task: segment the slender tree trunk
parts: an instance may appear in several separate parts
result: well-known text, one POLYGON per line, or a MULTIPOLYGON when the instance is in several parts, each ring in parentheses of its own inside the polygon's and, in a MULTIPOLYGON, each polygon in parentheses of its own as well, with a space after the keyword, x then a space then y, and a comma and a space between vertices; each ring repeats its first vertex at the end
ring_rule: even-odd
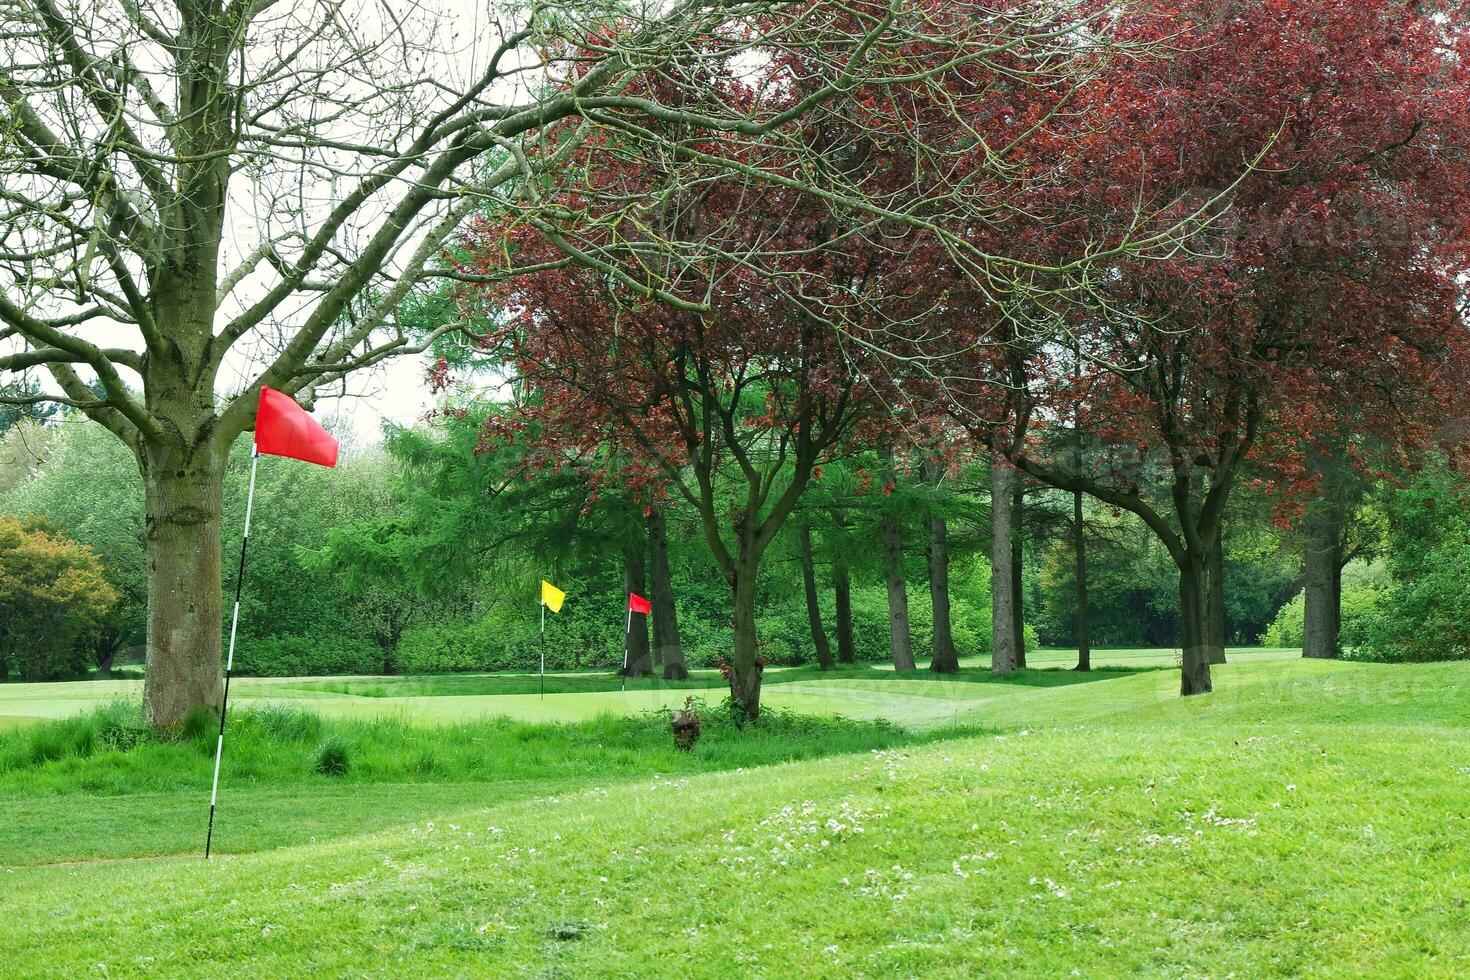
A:
POLYGON ((1074 574, 1076 589, 1076 639, 1078 651, 1077 671, 1090 671, 1090 648, 1088 602, 1087 557, 1085 542, 1085 528, 1083 506, 1083 494, 1077 490, 1073 495, 1074 574))
POLYGON ((856 656, 852 609, 850 576, 846 562, 839 557, 833 560, 833 585, 835 606, 837 651, 837 659, 840 663, 851 664, 856 662, 856 656))
MULTIPOLYGON (((627 646, 625 664, 620 672, 626 677, 643 677, 652 674, 647 617, 638 613, 628 617, 625 605, 625 623, 628 628, 626 640, 627 646)), ((646 595, 644 550, 642 541, 636 546, 629 547, 625 552, 625 592, 646 595)))
POLYGON ((1217 539, 1207 552, 1205 624, 1209 661, 1212 665, 1225 663, 1226 628, 1224 606, 1224 555, 1223 540, 1217 539))
POLYGON ((798 527, 800 560, 809 625, 817 661, 821 669, 828 670, 834 666, 833 654, 823 624, 816 580, 810 526, 803 519, 798 527))
POLYGON ((221 528, 223 461, 202 448, 183 464, 171 461, 148 466, 145 473, 146 545, 149 579, 146 667, 144 697, 146 715, 155 726, 170 728, 183 724, 191 711, 202 707, 216 710, 222 698, 221 648, 223 613, 221 582, 221 528))
MULTIPOLYGON (((937 673, 956 673, 959 668, 957 651, 954 644, 951 621, 949 581, 949 554, 947 544, 947 522, 942 514, 936 513, 930 515, 930 536, 928 554, 933 629, 930 670, 937 673)), ((938 482, 939 466, 932 462, 925 462, 925 478, 929 483, 938 482)))
POLYGON ((1024 529, 1024 488, 1018 472, 1014 483, 1012 513, 1011 554, 1011 567, 1013 610, 1011 628, 1013 633, 1017 668, 1023 669, 1027 667, 1024 628, 1023 545, 1024 529))
POLYGON ((1341 558, 1343 523, 1340 509, 1333 502, 1318 499, 1308 506, 1304 522, 1305 542, 1304 580, 1305 603, 1303 633, 1303 657, 1316 659, 1332 659, 1339 656, 1341 558))
MULTIPOLYGON (((883 542, 885 561, 885 579, 887 590, 890 625, 891 652, 895 670, 902 672, 915 669, 916 664, 913 653, 905 579, 902 529, 897 515, 890 511, 883 517, 883 542)), ((880 450, 886 478, 891 484, 896 478, 891 450, 880 450)))
POLYGON ((1190 551, 1180 566, 1180 612, 1179 643, 1182 655, 1181 672, 1181 695, 1186 696, 1211 692, 1209 637, 1206 622, 1208 601, 1206 561, 1202 555, 1190 551))
POLYGON ((666 518, 661 508, 653 508, 648 519, 651 562, 651 601, 653 608, 653 637, 656 662, 662 665, 662 677, 666 680, 684 680, 689 676, 684 657, 678 624, 672 581, 666 518))
POLYGON ((733 646, 728 681, 733 702, 742 710, 747 719, 757 719, 760 709, 760 693, 764 664, 759 662, 755 616, 757 593, 757 572, 758 562, 743 555, 732 583, 733 601, 733 646))
POLYGON ((1008 676, 1016 670, 1018 662, 1013 618, 1015 614, 1014 577, 1012 571, 1012 521, 1013 491, 1017 475, 1009 463, 997 455, 991 463, 992 579, 992 673, 998 677, 1008 676))

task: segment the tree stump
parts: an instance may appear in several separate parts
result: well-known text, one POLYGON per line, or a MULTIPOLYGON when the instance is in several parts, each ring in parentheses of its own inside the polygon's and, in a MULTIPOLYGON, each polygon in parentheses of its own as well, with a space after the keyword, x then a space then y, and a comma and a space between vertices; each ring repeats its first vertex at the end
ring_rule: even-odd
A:
POLYGON ((680 751, 690 752, 701 734, 701 720, 698 710, 693 705, 693 696, 686 698, 685 707, 672 712, 671 724, 676 746, 680 751))

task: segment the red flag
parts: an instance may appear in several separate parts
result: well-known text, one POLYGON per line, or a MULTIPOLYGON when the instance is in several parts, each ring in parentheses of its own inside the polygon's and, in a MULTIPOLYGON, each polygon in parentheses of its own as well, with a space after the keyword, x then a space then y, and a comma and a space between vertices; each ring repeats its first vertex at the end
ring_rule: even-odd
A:
POLYGON ((628 607, 632 613, 650 614, 652 610, 651 604, 649 600, 635 593, 629 594, 628 607))
POLYGON ((255 435, 255 445, 260 453, 296 459, 328 467, 335 467, 338 459, 338 444, 292 397, 262 385, 259 398, 255 435))

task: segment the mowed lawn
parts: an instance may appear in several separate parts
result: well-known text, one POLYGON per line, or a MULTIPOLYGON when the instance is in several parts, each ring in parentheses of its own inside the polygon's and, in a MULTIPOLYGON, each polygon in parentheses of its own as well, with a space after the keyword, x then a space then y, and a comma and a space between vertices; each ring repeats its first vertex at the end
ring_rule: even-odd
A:
MULTIPOLYGON (((0 971, 7 975, 649 976, 1268 976, 1467 976, 1470 960, 1470 663, 1391 667, 1244 654, 1218 670, 1214 695, 1179 700, 1173 670, 1102 671, 1090 678, 1041 669, 999 684, 974 671, 952 681, 853 672, 770 683, 771 701, 808 696, 868 706, 891 688, 894 706, 943 705, 971 729, 944 728, 943 712, 924 712, 913 732, 882 726, 804 729, 799 718, 766 735, 713 734, 686 758, 605 721, 553 727, 505 721, 449 728, 410 726, 397 736, 471 755, 484 738, 486 777, 371 782, 368 763, 348 777, 284 777, 265 759, 232 776, 221 811, 225 857, 208 865, 182 852, 202 828, 205 786, 185 785, 208 765, 178 749, 182 775, 130 771, 130 752, 112 751, 0 775, 0 971), (269 817, 253 838, 239 835, 252 807, 269 817), (153 792, 125 792, 152 778, 153 792)), ((390 700, 367 679, 313 682, 290 698, 321 705, 390 700)), ((496 678, 444 678, 469 690, 441 696, 467 702, 536 695, 482 693, 496 678)), ((616 692, 566 690, 546 699, 617 698, 616 692)), ((247 751, 261 721, 245 721, 241 741, 247 751)), ((288 697, 260 681, 258 699, 288 697)))
MULTIPOLYGON (((298 704, 330 718, 395 718, 434 725, 496 715, 530 721, 579 721, 607 713, 627 714, 680 705, 691 693, 715 701, 723 696, 723 682, 715 669, 695 670, 689 682, 671 685, 655 678, 623 682, 607 673, 548 673, 546 697, 541 697, 536 674, 448 675, 413 677, 235 678, 230 691, 237 704, 298 704)), ((1029 663, 1037 669, 997 688, 990 687, 985 658, 966 658, 961 678, 933 676, 922 670, 906 678, 895 678, 890 667, 862 665, 823 673, 813 668, 769 669, 763 703, 805 713, 886 720, 916 731, 957 724, 989 723, 998 698, 1008 713, 1027 709, 1016 688, 1048 688, 1117 677, 1110 669, 1157 670, 1157 694, 1166 699, 1176 694, 1178 653, 1165 649, 1096 650, 1093 658, 1096 674, 1078 675, 1058 669, 1075 664, 1075 651, 1033 650, 1029 663)), ((141 680, 97 680, 48 684, 0 684, 0 729, 36 720, 70 717, 119 698, 140 696, 141 680)), ((1238 664, 1294 658, 1299 651, 1245 647, 1229 651, 1238 664)), ((1036 724, 1052 716, 1049 708, 1036 714, 1036 724)), ((1051 702, 1043 695, 1036 706, 1051 702)))

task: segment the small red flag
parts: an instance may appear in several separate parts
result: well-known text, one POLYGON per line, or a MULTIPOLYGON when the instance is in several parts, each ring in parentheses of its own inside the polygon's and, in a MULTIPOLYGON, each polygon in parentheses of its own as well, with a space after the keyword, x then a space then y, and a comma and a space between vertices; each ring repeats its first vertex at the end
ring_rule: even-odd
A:
POLYGON ((635 593, 629 594, 629 602, 628 607, 631 612, 642 614, 649 614, 653 611, 649 600, 635 593))
POLYGON ((335 467, 338 459, 338 443, 290 396, 262 385, 259 398, 255 434, 255 445, 260 453, 296 459, 328 467, 335 467))

